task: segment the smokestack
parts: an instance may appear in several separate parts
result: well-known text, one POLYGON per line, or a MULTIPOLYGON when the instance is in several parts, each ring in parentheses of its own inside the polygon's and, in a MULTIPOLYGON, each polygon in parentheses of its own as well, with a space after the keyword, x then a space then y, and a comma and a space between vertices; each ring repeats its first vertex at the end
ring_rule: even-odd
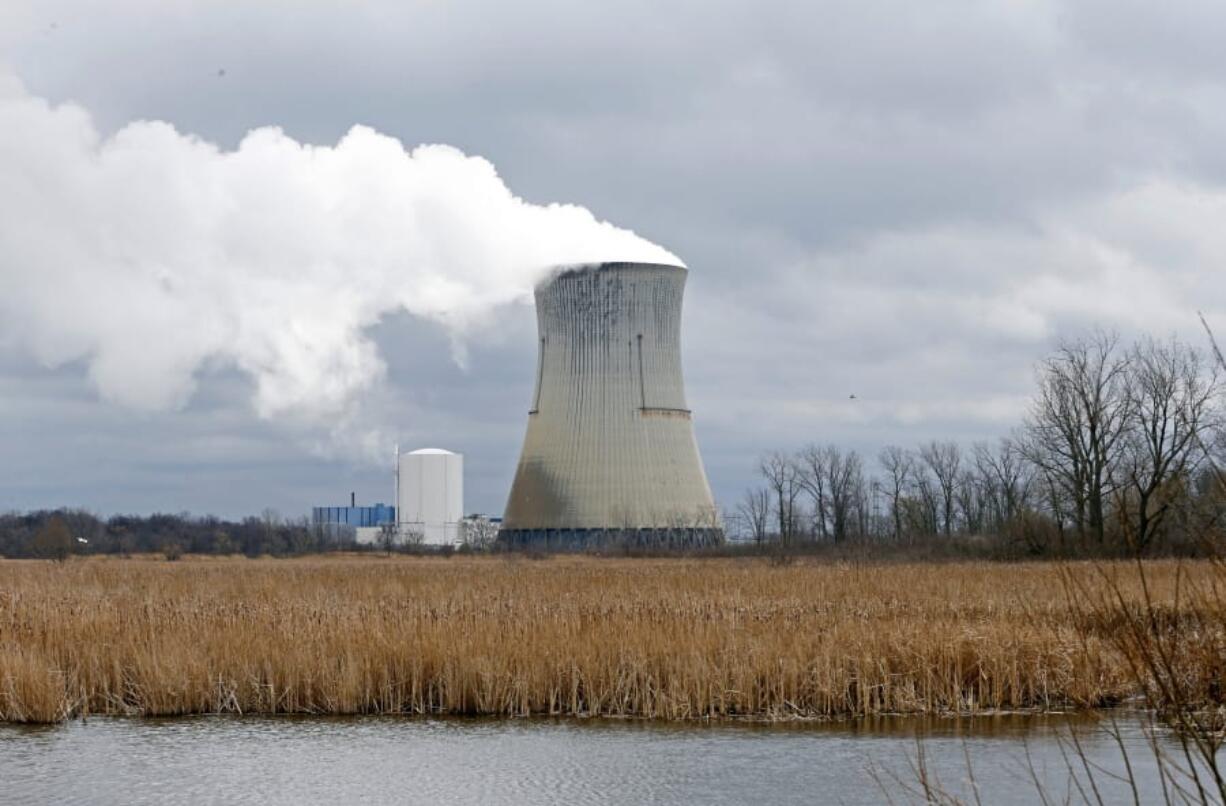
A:
POLYGON ((537 379, 521 457, 506 507, 500 538, 511 544, 577 548, 615 543, 684 546, 709 544, 723 539, 720 524, 698 450, 685 397, 680 358, 680 317, 687 270, 678 266, 649 263, 603 263, 569 267, 538 287, 535 294, 539 333, 537 379))
POLYGON ((351 508, 356 506, 356 494, 355 492, 351 492, 351 508))

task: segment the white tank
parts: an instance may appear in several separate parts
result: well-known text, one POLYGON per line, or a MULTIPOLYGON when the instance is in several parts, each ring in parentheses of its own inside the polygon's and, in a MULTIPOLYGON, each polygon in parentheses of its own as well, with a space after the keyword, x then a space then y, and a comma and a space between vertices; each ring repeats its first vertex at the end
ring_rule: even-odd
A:
POLYGON ((399 455, 397 479, 397 524, 401 540, 436 545, 453 544, 461 542, 461 523, 463 515, 463 455, 437 448, 426 448, 399 455))

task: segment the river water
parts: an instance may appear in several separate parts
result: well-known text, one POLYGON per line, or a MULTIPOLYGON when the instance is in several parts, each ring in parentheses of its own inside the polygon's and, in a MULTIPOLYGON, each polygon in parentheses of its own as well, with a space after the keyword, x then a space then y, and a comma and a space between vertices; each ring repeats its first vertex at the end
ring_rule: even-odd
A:
MULTIPOLYGON (((984 804, 1038 803, 1035 775, 1052 802, 1063 802, 1070 785, 1069 762, 1086 778, 1069 740, 1070 725, 1076 729, 1086 757, 1104 770, 1095 776, 1105 803, 1132 802, 1130 789, 1107 773, 1124 773, 1121 751, 1100 720, 1054 716, 1004 716, 959 720, 883 719, 814 725, 674 724, 596 720, 481 720, 405 718, 275 718, 216 716, 157 720, 100 718, 42 727, 0 725, 0 802, 75 804, 259 803, 582 804, 855 804, 918 801, 903 789, 916 783, 917 735, 921 736, 926 767, 943 788, 973 802, 968 762, 984 804)), ((1156 765, 1140 716, 1119 716, 1116 721, 1140 785, 1142 803, 1162 800, 1156 765)))

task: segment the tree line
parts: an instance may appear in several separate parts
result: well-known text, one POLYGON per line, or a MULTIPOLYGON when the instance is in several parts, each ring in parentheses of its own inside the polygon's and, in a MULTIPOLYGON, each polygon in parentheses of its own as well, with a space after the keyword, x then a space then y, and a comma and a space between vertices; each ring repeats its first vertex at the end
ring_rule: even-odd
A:
POLYGON ((1008 437, 967 445, 937 439, 909 448, 889 444, 876 455, 871 466, 858 452, 829 444, 764 454, 759 463, 760 484, 749 489, 726 519, 730 533, 754 542, 791 544, 866 541, 904 545, 944 538, 976 538, 1022 554, 1131 554, 1200 550, 1206 537, 1218 537, 1226 510, 1226 479, 1216 459, 1226 445, 1222 374, 1226 365, 1216 347, 1207 354, 1184 342, 1143 337, 1126 345, 1114 334, 1098 332, 1064 341, 1037 365, 1037 387, 1023 422, 1008 437))
POLYGON ((0 514, 0 556, 16 558, 39 558, 62 559, 71 554, 126 554, 160 552, 173 559, 185 553, 228 555, 233 554, 286 556, 355 548, 352 532, 314 525, 306 518, 286 520, 271 511, 236 521, 207 516, 157 513, 148 516, 120 515, 104 518, 80 509, 60 509, 0 514))

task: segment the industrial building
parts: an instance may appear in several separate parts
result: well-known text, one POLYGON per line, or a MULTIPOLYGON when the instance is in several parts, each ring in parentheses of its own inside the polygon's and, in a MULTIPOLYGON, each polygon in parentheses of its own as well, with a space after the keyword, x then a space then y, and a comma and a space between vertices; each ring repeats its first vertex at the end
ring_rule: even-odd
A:
POLYGON ((369 506, 356 506, 356 494, 351 494, 350 506, 321 506, 312 508, 312 523, 318 527, 338 531, 352 529, 353 538, 360 544, 373 544, 389 537, 397 544, 454 545, 464 542, 488 542, 484 535, 496 527, 500 519, 483 516, 463 517, 463 455, 442 449, 425 448, 405 453, 396 452, 395 491, 395 507, 380 503, 369 506))
POLYGON ((498 539, 513 545, 541 545, 553 548, 579 548, 617 543, 678 546, 705 545, 722 540, 722 530, 698 449, 684 392, 680 354, 680 317, 687 270, 679 266, 637 263, 601 263, 567 267, 539 286, 535 293, 539 340, 536 382, 522 451, 498 539))
POLYGON ((350 506, 318 506, 312 508, 312 524, 317 528, 328 530, 335 534, 352 529, 352 535, 357 543, 375 543, 380 533, 386 528, 391 528, 395 522, 396 507, 380 503, 367 506, 357 506, 355 493, 351 493, 350 506))
POLYGON ((397 454, 396 491, 396 529, 398 537, 402 542, 419 543, 430 545, 454 545, 463 541, 463 455, 438 448, 426 448, 397 454))
POLYGON ((369 506, 332 506, 312 507, 312 524, 319 526, 350 526, 355 528, 376 527, 395 522, 395 507, 379 503, 369 506))

